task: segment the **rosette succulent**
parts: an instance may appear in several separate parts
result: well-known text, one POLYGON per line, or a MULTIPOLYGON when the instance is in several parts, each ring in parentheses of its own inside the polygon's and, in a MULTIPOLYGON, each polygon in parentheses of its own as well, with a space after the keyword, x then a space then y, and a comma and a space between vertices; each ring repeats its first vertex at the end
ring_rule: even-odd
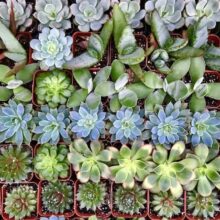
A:
POLYGON ((0 143, 5 142, 10 142, 18 145, 19 147, 22 143, 29 144, 30 144, 32 135, 30 131, 33 125, 32 116, 31 111, 32 113, 32 105, 30 104, 24 105, 20 103, 18 104, 13 100, 9 100, 8 104, 6 104, 0 107, 0 143))
POLYGON ((220 4, 219 0, 198 0, 200 1, 192 0, 187 0, 185 4, 184 16, 185 18, 185 25, 188 26, 194 24, 201 19, 205 22, 207 23, 207 27, 208 29, 212 29, 215 28, 216 24, 216 22, 220 22, 220 4))
POLYGON ((220 117, 216 115, 216 112, 214 111, 208 112, 210 111, 207 111, 202 113, 196 112, 193 116, 191 123, 190 133, 191 137, 191 144, 195 146, 201 143, 202 143, 210 147, 218 140, 220 139, 220 117))
POLYGON ((87 140, 98 140, 102 134, 103 136, 105 132, 105 121, 106 113, 102 111, 102 107, 98 107, 94 109, 89 108, 87 104, 82 103, 78 109, 77 111, 71 111, 70 114, 70 118, 72 121, 71 126, 70 124, 71 130, 76 136, 77 137, 81 138, 85 138, 87 140))
POLYGON ((112 155, 111 151, 107 150, 104 149, 104 146, 102 142, 96 141, 92 141, 90 144, 90 148, 87 144, 84 139, 76 139, 70 146, 70 153, 68 154, 68 158, 69 162, 73 164, 73 168, 77 173, 77 179, 78 179, 82 182, 87 182, 90 180, 96 183, 98 183, 99 182, 101 177, 106 179, 109 178, 110 174, 110 170, 106 163, 111 161, 112 155))
POLYGON ((133 141, 140 138, 142 134, 143 133, 141 133, 144 128, 144 120, 139 109, 126 108, 122 107, 119 111, 117 111, 115 115, 110 115, 109 118, 112 123, 112 125, 109 131, 110 134, 112 135, 111 140, 112 142, 116 140, 119 140, 122 144, 126 144, 129 140, 133 141))
POLYGON ((67 29, 71 28, 71 23, 68 19, 72 16, 71 15, 70 9, 68 5, 68 0, 36 0, 35 5, 35 11, 34 16, 40 23, 39 28, 40 30, 44 27, 56 28, 61 29, 67 29))
POLYGON ((52 29, 47 28, 43 28, 42 32, 39 35, 39 39, 33 39, 30 43, 31 48, 33 49, 32 58, 37 61, 39 61, 40 67, 42 70, 46 70, 56 68, 62 68, 62 67, 66 62, 71 60, 73 56, 72 52, 71 51, 71 46, 73 42, 72 38, 69 36, 65 36, 65 31, 54 28, 52 29))
POLYGON ((37 103, 42 105, 44 104, 48 104, 51 108, 55 108, 60 104, 65 104, 67 100, 71 95, 74 90, 74 86, 72 84, 71 80, 64 71, 58 70, 54 70, 50 72, 44 72, 37 76, 36 79, 35 93, 37 97, 37 103))
POLYGON ((161 18, 169 30, 169 31, 173 31, 180 28, 184 25, 184 17, 183 19, 182 14, 184 7, 184 1, 182 0, 147 0, 145 4, 145 9, 147 13, 146 16, 146 21, 149 25, 151 22, 151 11, 152 13, 155 9, 158 12, 161 18))
POLYGON ((0 21, 6 25, 8 28, 10 25, 10 17, 13 10, 14 14, 14 19, 16 23, 16 28, 20 30, 18 31, 23 31, 32 24, 33 20, 31 16, 32 12, 32 5, 26 3, 26 0, 6 0, 6 2, 2 1, 0 3, 0 21))
POLYGON ((91 30, 96 31, 100 30, 103 24, 107 21, 109 17, 105 12, 109 10, 110 6, 110 0, 76 0, 76 3, 73 3, 70 7, 72 14, 73 14, 75 23, 77 24, 80 31, 87 32, 91 30))
POLYGON ((149 120, 146 122, 145 127, 146 129, 145 134, 147 138, 152 140, 154 144, 161 144, 165 146, 166 147, 168 147, 178 141, 186 141, 187 139, 187 125, 188 121, 190 118, 190 111, 186 109, 185 109, 181 106, 181 102, 174 103, 176 104, 169 103, 166 107, 160 106, 158 112, 153 113, 149 113, 149 120))
POLYGON ((34 119, 35 123, 36 121, 36 126, 33 130, 33 134, 35 132, 34 139, 38 141, 39 144, 49 143, 55 145, 62 139, 64 141, 69 143, 70 139, 68 132, 68 126, 70 122, 69 117, 69 111, 64 107, 66 106, 60 106, 59 108, 51 109, 47 106, 41 106, 41 111, 37 112, 36 116, 34 119))

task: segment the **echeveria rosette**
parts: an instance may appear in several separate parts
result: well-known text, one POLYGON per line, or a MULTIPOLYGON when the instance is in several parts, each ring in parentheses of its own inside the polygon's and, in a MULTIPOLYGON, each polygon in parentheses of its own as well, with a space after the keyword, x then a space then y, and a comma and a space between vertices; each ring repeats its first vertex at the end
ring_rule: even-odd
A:
POLYGON ((38 141, 39 144, 49 143, 54 145, 58 144, 58 142, 62 140, 66 142, 70 142, 70 139, 68 131, 68 126, 70 123, 69 115, 69 111, 64 107, 66 106, 60 106, 59 108, 51 109, 48 106, 44 105, 46 106, 41 106, 41 110, 39 111, 34 119, 35 123, 36 121, 36 126, 33 130, 34 135, 35 133, 34 139, 38 141))
POLYGON ((110 7, 110 0, 76 0, 76 3, 72 4, 70 7, 72 14, 73 14, 75 23, 78 25, 78 29, 83 32, 87 32, 91 30, 96 31, 100 30, 103 24, 108 21, 109 16, 105 13, 110 7))
POLYGON ((83 138, 87 140, 98 140, 102 134, 103 136, 105 132, 105 123, 106 113, 102 111, 102 107, 98 107, 94 109, 90 109, 87 104, 82 103, 77 111, 71 111, 70 114, 70 118, 72 122, 70 126, 71 127, 71 131, 79 138, 83 138))
POLYGON ((201 143, 202 143, 210 147, 218 140, 220 139, 220 117, 216 115, 216 112, 214 111, 208 112, 210 111, 208 111, 201 113, 197 112, 194 114, 191 122, 191 126, 190 130, 191 140, 192 145, 195 146, 201 143))
POLYGON ((43 27, 48 27, 52 28, 63 29, 65 30, 71 28, 71 23, 69 19, 71 15, 70 9, 68 5, 68 0, 36 0, 35 5, 35 10, 34 17, 40 22, 39 26, 38 26, 41 31, 43 27))
POLYGON ((117 140, 119 140, 122 144, 126 144, 129 141, 133 141, 141 138, 142 132, 144 128, 144 120, 140 111, 138 108, 134 110, 131 108, 126 108, 122 107, 119 111, 117 111, 115 115, 111 114, 109 118, 112 123, 112 125, 109 131, 109 132, 112 136, 111 137, 111 141, 113 142, 117 140))
POLYGON ((57 68, 62 68, 64 64, 72 59, 73 55, 71 51, 71 47, 73 42, 72 38, 69 36, 65 36, 65 31, 61 30, 55 28, 51 29, 45 27, 39 35, 39 39, 33 39, 30 43, 31 48, 33 49, 32 58, 37 61, 39 61, 40 67, 43 70, 45 70, 57 68))

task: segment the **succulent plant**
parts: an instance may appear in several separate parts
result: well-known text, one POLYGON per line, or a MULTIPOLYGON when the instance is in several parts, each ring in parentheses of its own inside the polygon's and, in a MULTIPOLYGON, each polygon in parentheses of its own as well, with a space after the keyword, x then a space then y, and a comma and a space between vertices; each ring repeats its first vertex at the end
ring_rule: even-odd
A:
POLYGON ((106 185, 104 183, 100 183, 86 182, 88 183, 79 184, 79 188, 77 194, 77 201, 79 201, 79 205, 80 209, 84 209, 89 210, 96 211, 96 209, 100 207, 104 202, 107 191, 106 189, 106 185))
POLYGON ((58 178, 65 178, 68 176, 69 168, 69 164, 67 158, 68 150, 66 146, 64 145, 51 146, 51 145, 46 143, 42 145, 37 149, 36 154, 34 160, 34 164, 35 172, 39 175, 41 179, 44 179, 50 181, 57 181, 58 178))
POLYGON ((48 217, 40 217, 40 220, 65 220, 65 217, 63 216, 59 216, 51 215, 51 216, 47 218, 48 217))
POLYGON ((150 24, 151 22, 151 12, 155 10, 157 11, 165 24, 169 30, 169 31, 173 31, 180 28, 184 25, 184 19, 182 16, 182 12, 184 8, 184 1, 180 0, 147 0, 145 4, 145 9, 147 13, 146 18, 146 22, 150 24))
POLYGON ((32 24, 33 20, 31 16, 32 12, 32 5, 26 3, 26 0, 6 0, 6 2, 0 2, 0 21, 3 22, 8 28, 10 25, 10 21, 12 10, 14 14, 14 19, 16 23, 16 28, 20 30, 18 31, 23 31, 32 24))
POLYGON ((134 187, 135 183, 135 180, 142 181, 143 181, 146 176, 149 172, 149 170, 152 164, 150 161, 151 157, 150 156, 152 150, 152 146, 148 144, 149 145, 145 145, 144 146, 142 142, 135 141, 130 149, 128 146, 124 145, 118 150, 114 147, 110 147, 110 149, 113 153, 115 155, 114 158, 118 161, 115 165, 111 167, 111 171, 114 183, 122 183, 124 188, 130 188, 134 187))
POLYGON ((42 201, 43 205, 48 211, 48 212, 56 214, 58 213, 61 214, 68 210, 70 210, 72 209, 73 201, 73 186, 67 182, 62 182, 58 181, 53 183, 51 182, 50 182, 46 185, 42 187, 42 201))
POLYGON ((141 133, 144 128, 144 120, 141 115, 140 110, 138 109, 133 110, 132 108, 126 108, 122 107, 119 111, 117 111, 115 115, 111 114, 109 118, 112 123, 112 125, 109 131, 112 136, 111 137, 111 141, 119 140, 122 144, 126 144, 129 141, 133 141, 141 137, 142 133, 141 133))
POLYGON ((54 70, 50 72, 44 72, 37 76, 36 79, 36 83, 35 92, 37 96, 37 103, 42 105, 43 104, 48 104, 51 108, 55 108, 60 104, 65 104, 67 100, 71 95, 74 90, 74 86, 71 84, 71 80, 64 71, 58 70, 54 70))
POLYGON ((69 111, 64 107, 66 106, 59 106, 61 107, 54 109, 50 109, 48 106, 44 105, 46 106, 41 106, 41 111, 37 112, 36 116, 33 121, 35 121, 37 126, 33 129, 33 133, 35 133, 34 139, 38 141, 39 144, 49 143, 53 145, 57 145, 61 138, 66 142, 70 142, 70 138, 68 132, 68 128, 67 128, 70 122, 69 117, 69 111))
POLYGON ((205 219, 214 218, 216 213, 219 212, 219 207, 220 201, 218 197, 218 193, 215 191, 212 192, 212 194, 206 197, 201 196, 199 193, 194 190, 195 191, 187 192, 187 210, 195 217, 200 217, 205 219))
POLYGON ((22 143, 29 144, 30 144, 32 135, 30 131, 33 125, 32 116, 31 114, 32 110, 32 105, 30 104, 24 105, 20 103, 18 105, 14 100, 10 99, 8 103, 0 107, 0 143, 4 142, 4 141, 13 143, 18 145, 19 147, 22 143))
POLYGON ((110 7, 110 0, 76 0, 76 3, 72 4, 70 7, 72 14, 73 14, 75 23, 78 25, 78 29, 83 32, 89 32, 91 28, 91 30, 96 31, 100 30, 103 24, 108 20, 109 16, 105 13, 110 7))
POLYGON ((118 185, 115 192, 114 193, 113 197, 115 206, 119 211, 123 213, 132 215, 136 214, 140 214, 142 209, 143 211, 144 207, 146 207, 147 200, 146 199, 146 191, 142 189, 139 185, 135 185, 134 188, 128 189, 129 188, 124 188, 120 185, 118 185))
POLYGON ((72 59, 73 55, 71 51, 71 46, 73 42, 72 38, 69 36, 65 36, 65 31, 54 28, 52 29, 47 28, 43 28, 41 33, 39 35, 39 39, 35 39, 31 40, 30 45, 33 50, 32 57, 35 60, 39 61, 40 67, 42 70, 46 70, 56 68, 62 68, 64 64, 68 61, 72 59))
POLYGON ((215 28, 216 24, 216 22, 219 22, 220 20, 220 4, 218 0, 201 0, 197 1, 193 0, 187 0, 185 4, 184 16, 185 18, 185 25, 188 26, 193 24, 199 20, 199 19, 203 19, 207 24, 208 29, 212 29, 215 28))
POLYGON ((0 148, 0 177, 1 181, 5 181, 10 182, 15 181, 19 181, 27 179, 28 175, 32 170, 31 165, 32 163, 31 152, 30 148, 28 151, 24 146, 16 147, 18 146, 8 145, 10 146, 0 148))
POLYGON ((27 185, 21 185, 19 186, 14 187, 8 192, 7 192, 4 204, 5 205, 4 212, 8 214, 9 218, 13 218, 16 220, 24 219, 26 217, 30 217, 32 213, 36 211, 37 198, 37 194, 35 189, 31 186, 27 185))
POLYGON ((202 143, 210 147, 212 147, 213 143, 215 143, 219 138, 220 140, 220 117, 217 116, 215 111, 210 111, 212 112, 207 111, 202 113, 197 112, 194 114, 192 119, 191 124, 190 132, 192 145, 196 146, 197 145, 201 143, 202 143))
POLYGON ((105 150, 104 147, 103 143, 98 141, 92 141, 90 144, 90 148, 87 144, 83 139, 76 139, 70 146, 70 152, 68 155, 68 159, 71 164, 73 164, 73 168, 77 173, 77 179, 78 179, 82 182, 87 182, 90 180, 96 183, 100 182, 101 177, 106 179, 109 178, 110 174, 110 170, 106 163, 110 161, 112 157, 112 155, 110 151, 109 150, 105 150))
POLYGON ((34 16, 41 24, 40 23, 39 28, 41 31, 43 27, 47 27, 54 28, 63 29, 65 30, 71 28, 71 23, 69 20, 70 16, 71 18, 71 13, 68 5, 68 1, 66 0, 45 0, 47 1, 41 0, 36 0, 35 7, 35 11, 34 16))
POLYGON ((164 220, 167 219, 171 219, 175 216, 176 216, 180 215, 182 211, 181 210, 183 206, 183 199, 181 198, 176 199, 178 198, 173 197, 173 195, 168 192, 160 192, 157 194, 153 194, 152 197, 152 201, 151 203, 153 211, 159 216, 163 218, 164 220))
POLYGON ((182 158, 185 150, 185 144, 182 142, 176 142, 172 147, 170 151, 169 151, 161 145, 157 145, 156 148, 153 152, 152 156, 152 160, 155 164, 154 168, 146 177, 143 183, 143 188, 148 189, 153 193, 166 192, 170 192, 175 198, 179 198, 183 194, 183 190, 182 186, 190 183, 194 179, 194 174, 191 168, 182 163, 183 162, 182 158))

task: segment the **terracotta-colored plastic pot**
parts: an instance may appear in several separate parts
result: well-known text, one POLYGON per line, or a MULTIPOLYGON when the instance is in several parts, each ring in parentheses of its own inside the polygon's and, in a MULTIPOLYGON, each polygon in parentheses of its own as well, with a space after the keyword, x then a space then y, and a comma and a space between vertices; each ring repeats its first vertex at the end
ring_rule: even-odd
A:
POLYGON ((148 206, 147 204, 149 200, 148 199, 148 192, 146 189, 146 198, 147 202, 145 206, 145 210, 140 214, 134 214, 132 215, 120 212, 117 210, 115 210, 113 203, 114 205, 114 193, 115 189, 117 186, 118 185, 112 182, 111 187, 111 204, 112 216, 116 217, 129 218, 136 218, 147 217, 148 213, 148 206))
MULTIPOLYGON (((43 217, 50 217, 52 215, 60 216, 64 216, 65 218, 72 217, 74 214, 74 205, 73 203, 71 211, 67 211, 63 213, 60 213, 56 214, 47 212, 43 212, 43 206, 42 201, 41 197, 42 198, 41 194, 42 194, 43 185, 46 183, 48 183, 48 181, 40 181, 38 185, 38 204, 37 211, 38 209, 38 214, 43 217)), ((60 182, 65 182, 69 183, 72 187, 73 192, 74 194, 74 182, 72 180, 64 181, 63 180, 60 182)))
MULTIPOLYGON (((79 55, 81 54, 77 53, 79 48, 79 43, 77 39, 84 38, 85 38, 85 41, 88 41, 90 36, 91 36, 92 32, 75 32, 72 36, 73 40, 73 44, 72 49, 73 55, 74 57, 79 55)), ((107 47, 104 57, 105 56, 106 56, 106 60, 103 60, 99 62, 100 63, 90 68, 91 73, 92 72, 96 72, 103 68, 103 67, 111 65, 110 47, 110 46, 107 47), (104 62, 105 61, 107 62, 104 62)), ((85 48, 85 49, 82 53, 86 51, 87 48, 85 48)))
MULTIPOLYGON (((32 182, 25 182, 21 183, 16 183, 10 184, 6 185, 8 184, 3 185, 1 190, 2 198, 1 203, 2 201, 2 216, 4 220, 14 220, 14 218, 9 218, 9 215, 4 212, 5 206, 5 201, 7 192, 7 188, 8 186, 12 187, 16 187, 20 185, 26 185, 33 186, 36 190, 36 192, 38 188, 36 183, 32 182)), ((36 220, 38 219, 37 214, 37 204, 36 207, 36 212, 32 213, 32 216, 29 216, 21 220, 36 220)), ((36 193, 37 195, 37 192, 36 193)))
MULTIPOLYGON (((58 178, 59 180, 64 181, 69 181, 71 179, 72 175, 72 167, 73 166, 69 165, 69 172, 67 177, 65 178, 58 178)), ((34 151, 34 158, 37 154, 37 152, 38 148, 42 145, 38 144, 36 146, 35 144, 34 151)), ((35 172, 35 174, 34 172, 35 176, 38 180, 42 180, 39 175, 35 172)), ((66 145, 67 146, 64 142, 60 142, 56 145, 66 145)))
MULTIPOLYGON (((108 218, 111 214, 111 210, 109 206, 109 211, 106 213, 101 210, 102 209, 97 209, 95 212, 91 211, 87 212, 83 212, 79 207, 79 202, 77 200, 77 195, 79 187, 80 184, 84 184, 79 182, 81 181, 77 180, 75 183, 74 192, 74 207, 75 213, 78 217, 85 218, 89 218, 91 216, 96 215, 96 217, 103 219, 103 220, 108 218)), ((101 180, 101 182, 106 184, 107 190, 107 196, 106 200, 108 201, 108 204, 110 204, 111 192, 111 184, 109 180, 101 180)))

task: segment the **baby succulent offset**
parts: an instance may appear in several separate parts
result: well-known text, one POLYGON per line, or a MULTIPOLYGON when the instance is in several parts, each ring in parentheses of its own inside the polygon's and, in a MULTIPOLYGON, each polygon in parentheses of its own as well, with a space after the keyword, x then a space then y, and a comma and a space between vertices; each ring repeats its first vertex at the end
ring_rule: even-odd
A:
POLYGON ((104 202, 105 197, 107 192, 106 191, 106 186, 104 183, 100 183, 86 182, 88 183, 80 184, 79 183, 79 187, 77 195, 77 201, 79 201, 79 205, 80 209, 84 209, 89 210, 96 211, 96 209, 100 207, 104 202))
POLYGON ((53 146, 49 144, 43 144, 37 149, 36 154, 34 160, 34 164, 35 172, 39 175, 41 179, 44 179, 50 181, 55 181, 59 178, 65 178, 68 176, 69 168, 69 163, 67 159, 68 150, 66 145, 61 145, 53 146))
POLYGON ((105 13, 110 7, 110 0, 76 0, 76 3, 72 4, 70 7, 72 14, 73 14, 75 23, 78 25, 78 29, 83 32, 89 32, 90 30, 97 31, 101 28, 104 23, 108 20, 109 16, 105 13))
POLYGON ((92 141, 90 144, 90 148, 87 144, 83 139, 76 139, 72 144, 70 147, 70 153, 68 154, 68 158, 69 162, 73 164, 73 168, 77 173, 77 179, 78 179, 82 182, 87 182, 90 180, 96 183, 100 182, 101 177, 106 179, 109 178, 110 174, 110 170, 106 163, 111 161, 112 155, 112 154, 109 150, 105 150, 104 147, 103 143, 102 143, 98 141, 92 141))
POLYGON ((71 28, 71 23, 69 19, 71 15, 70 9, 68 5, 68 0, 36 0, 35 5, 35 11, 34 16, 40 23, 39 28, 41 31, 43 27, 57 28, 60 29, 67 29, 71 28))
POLYGON ((64 71, 58 70, 54 70, 50 72, 44 72, 40 74, 36 77, 36 82, 35 93, 37 96, 37 103, 41 105, 46 104, 48 104, 51 108, 55 108, 60 104, 65 104, 67 100, 71 95, 74 90, 74 86, 71 84, 71 80, 64 71))
POLYGON ((37 61, 39 61, 40 67, 43 70, 45 70, 57 68, 62 68, 64 64, 72 59, 73 55, 71 51, 71 46, 73 42, 72 38, 69 36, 65 36, 65 31, 54 28, 52 29, 47 28, 43 28, 41 33, 39 35, 39 39, 33 39, 30 43, 31 48, 33 49, 32 58, 37 61))

